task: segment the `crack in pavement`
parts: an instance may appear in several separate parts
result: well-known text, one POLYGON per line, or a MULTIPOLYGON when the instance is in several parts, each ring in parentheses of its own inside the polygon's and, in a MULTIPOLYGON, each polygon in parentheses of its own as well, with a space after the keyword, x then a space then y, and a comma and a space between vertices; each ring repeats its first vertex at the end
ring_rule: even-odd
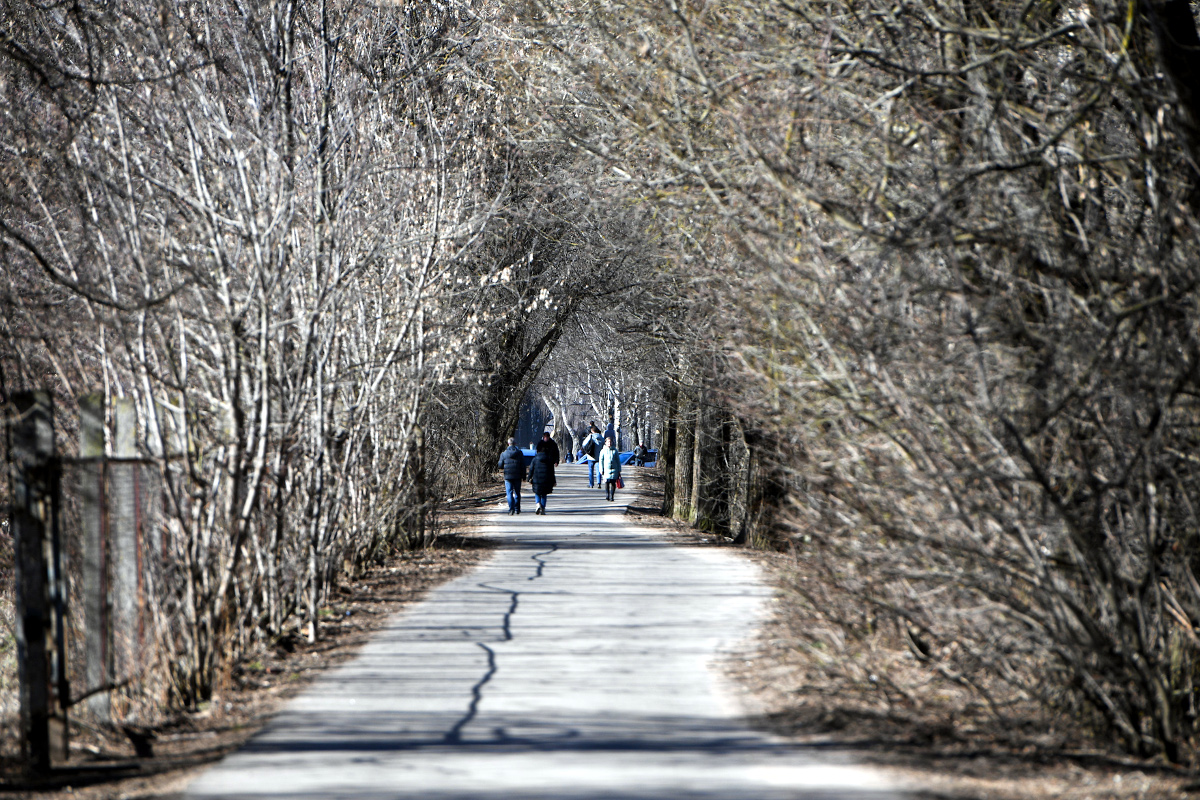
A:
POLYGON ((502 593, 510 595, 510 603, 508 611, 504 615, 501 628, 503 635, 503 641, 511 641, 513 637, 511 630, 511 619, 517 610, 519 603, 520 592, 495 586, 485 583, 479 583, 478 586, 496 593, 502 593))
POLYGON ((527 580, 534 580, 543 576, 544 569, 547 563, 542 557, 550 555, 557 551, 559 544, 553 543, 550 550, 533 554, 530 558, 538 563, 536 574, 527 578, 527 580))
POLYGON ((461 732, 476 716, 481 699, 483 687, 491 680, 497 669, 494 651, 484 643, 475 643, 487 653, 488 669, 484 676, 472 688, 472 699, 467 712, 444 737, 445 743, 461 743, 461 732))
MULTIPOLYGON (((444 736, 444 742, 450 744, 460 743, 463 729, 475 719, 479 705, 482 700, 483 689, 492 679, 498 670, 495 651, 482 641, 475 643, 487 653, 487 670, 480 680, 471 687, 471 701, 466 712, 444 736)), ((511 621, 518 608, 520 596, 520 592, 479 582, 478 586, 493 592, 510 594, 510 604, 502 620, 503 641, 510 641, 514 638, 511 629, 511 621)), ((526 580, 534 580, 543 576, 547 563, 543 557, 555 553, 560 545, 552 543, 549 550, 536 553, 529 557, 537 563, 536 573, 526 580)))

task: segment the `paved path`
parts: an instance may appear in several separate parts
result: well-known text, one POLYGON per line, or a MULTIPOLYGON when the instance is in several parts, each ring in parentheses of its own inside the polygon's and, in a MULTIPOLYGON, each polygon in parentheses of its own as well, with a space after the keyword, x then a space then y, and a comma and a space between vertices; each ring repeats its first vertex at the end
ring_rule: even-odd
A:
POLYGON ((425 601, 393 619, 357 656, 299 696, 241 751, 212 768, 189 787, 190 798, 420 798, 424 800, 751 800, 896 797, 874 772, 814 762, 804 751, 743 727, 709 662, 750 634, 768 595, 751 564, 726 550, 673 547, 651 532, 630 525, 623 514, 627 491, 608 504, 599 490, 589 490, 580 466, 566 465, 546 516, 535 516, 527 485, 520 517, 496 508, 488 534, 506 542, 488 563, 432 592, 425 601))

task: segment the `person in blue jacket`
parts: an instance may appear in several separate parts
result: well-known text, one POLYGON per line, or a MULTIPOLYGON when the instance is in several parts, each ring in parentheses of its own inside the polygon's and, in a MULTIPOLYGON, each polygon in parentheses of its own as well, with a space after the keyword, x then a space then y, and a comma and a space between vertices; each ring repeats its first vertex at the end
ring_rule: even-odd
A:
POLYGON ((515 444, 515 439, 510 437, 507 441, 508 445, 507 449, 501 454, 498 465, 503 471, 506 495, 510 515, 520 514, 521 483, 525 473, 525 463, 523 453, 515 444))
POLYGON ((615 448, 612 439, 606 437, 603 448, 600 453, 597 465, 600 478, 603 480, 606 493, 606 500, 613 501, 615 494, 616 484, 621 474, 621 466, 619 454, 615 448))

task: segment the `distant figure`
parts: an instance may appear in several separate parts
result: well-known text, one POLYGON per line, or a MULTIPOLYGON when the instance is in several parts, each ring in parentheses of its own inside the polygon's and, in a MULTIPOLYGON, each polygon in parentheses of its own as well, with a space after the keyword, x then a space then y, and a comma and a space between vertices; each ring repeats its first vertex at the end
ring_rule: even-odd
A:
POLYGON ((559 447, 555 441, 553 440, 548 432, 543 432, 541 440, 536 444, 536 452, 540 452, 545 451, 549 452, 553 464, 557 465, 561 460, 559 447))
POLYGON ((552 458, 552 452, 550 447, 545 447, 538 450, 531 462, 528 475, 537 505, 535 514, 544 515, 546 511, 547 496, 552 492, 556 482, 554 471, 555 464, 552 458))
POLYGON ((645 466, 648 451, 646 447, 640 443, 633 449, 633 461, 636 466, 645 466))
POLYGON ((602 448, 603 440, 599 430, 594 421, 589 424, 589 431, 584 440, 581 450, 581 459, 586 460, 589 467, 589 488, 601 485, 596 472, 596 461, 602 448))
POLYGON ((507 441, 509 447, 501 454, 498 465, 503 471, 506 495, 510 515, 520 514, 521 484, 525 471, 525 465, 523 453, 515 444, 515 439, 510 437, 507 441))
POLYGON ((604 437, 610 439, 615 450, 618 446, 618 438, 614 426, 613 421, 610 419, 604 433, 604 437))
POLYGON ((598 459, 598 465, 599 473, 603 481, 606 494, 606 500, 613 501, 617 482, 621 474, 620 457, 613 444, 611 437, 606 437, 603 448, 598 459))

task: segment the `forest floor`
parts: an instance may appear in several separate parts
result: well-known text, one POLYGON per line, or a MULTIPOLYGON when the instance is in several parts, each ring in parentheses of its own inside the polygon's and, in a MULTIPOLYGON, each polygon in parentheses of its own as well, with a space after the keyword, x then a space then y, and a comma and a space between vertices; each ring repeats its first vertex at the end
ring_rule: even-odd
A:
MULTIPOLYGON (((1026 726, 991 727, 976 717, 968 722, 959 703, 951 700, 894 705, 877 701, 879 690, 846 679, 846 669, 830 668, 831 654, 803 646, 801 639, 812 632, 812 623, 794 603, 774 602, 756 635, 724 663, 724 671, 741 693, 751 724, 814 750, 814 755, 827 754, 883 769, 913 789, 916 800, 1175 800, 1200 797, 1200 771, 1183 771, 1163 764, 1136 761, 1102 749, 1062 721, 1052 736, 1043 721, 1030 721, 1026 726)), ((662 517, 662 478, 648 470, 628 511, 641 524, 658 528, 681 546, 733 547, 726 538, 705 534, 683 523, 662 517)), ((786 553, 758 551, 739 547, 735 551, 759 564, 764 580, 783 597, 796 580, 821 580, 819 575, 802 575, 808 564, 786 553)), ((886 654, 887 643, 871 642, 873 663, 891 664, 899 674, 912 659, 902 647, 886 654)), ((842 653, 846 659, 856 657, 849 647, 842 653)))
MULTIPOLYGON (((813 668, 811 653, 795 645, 796 630, 804 628, 792 605, 777 603, 754 638, 723 666, 741 692, 753 724, 823 753, 882 768, 915 789, 916 800, 1171 800, 1200 796, 1200 772, 1185 772, 1073 743, 1038 744, 1037 736, 1017 741, 1008 733, 977 725, 968 731, 937 716, 954 712, 931 707, 922 714, 882 714, 828 673, 813 668)), ((202 768, 238 748, 260 729, 279 707, 317 677, 346 660, 395 612, 421 599, 429 589, 464 572, 485 557, 493 544, 469 530, 468 506, 494 506, 502 499, 499 492, 462 501, 450 509, 447 527, 457 533, 442 537, 430 549, 400 554, 344 588, 331 605, 321 640, 312 646, 302 639, 288 641, 243 663, 233 674, 218 701, 153 732, 152 756, 139 759, 129 739, 82 728, 72 731, 72 765, 43 780, 22 777, 11 725, 0 731, 0 795, 24 800, 61 798, 164 800, 177 797, 202 768)), ((661 516, 661 482, 646 470, 626 512, 634 522, 660 530, 681 546, 729 547, 727 542, 661 516)), ((783 553, 765 553, 739 548, 737 552, 758 563, 767 582, 782 589, 803 563, 783 553)))

